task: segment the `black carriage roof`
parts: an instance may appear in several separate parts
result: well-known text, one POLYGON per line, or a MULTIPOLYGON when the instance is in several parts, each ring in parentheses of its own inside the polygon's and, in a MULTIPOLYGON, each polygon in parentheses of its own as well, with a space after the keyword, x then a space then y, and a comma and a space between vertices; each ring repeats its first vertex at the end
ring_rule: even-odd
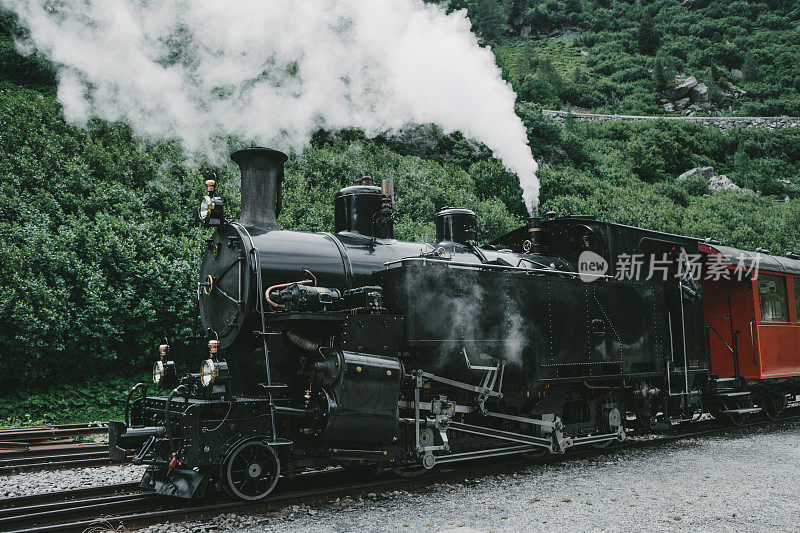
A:
MULTIPOLYGON (((692 242, 705 247, 711 250, 700 249, 706 252, 714 250, 710 253, 719 253, 726 265, 737 266, 741 262, 741 266, 748 269, 752 269, 757 261, 759 270, 796 275, 800 274, 800 260, 793 257, 779 256, 773 255, 765 251, 749 251, 721 245, 706 239, 668 233, 621 224, 601 221, 590 215, 573 215, 541 221, 545 224, 552 223, 591 223, 620 229, 646 238, 676 240, 685 242, 692 242)), ((495 239, 490 245, 505 245, 515 240, 528 238, 528 227, 523 226, 495 239)))
MULTIPOLYGON (((682 235, 674 234, 643 228, 616 223, 602 221, 591 215, 569 215, 567 216, 542 220, 542 225, 546 226, 550 224, 594 224, 618 229, 633 234, 637 234, 642 237, 653 239, 672 240, 695 244, 702 242, 702 239, 682 235)), ((523 226, 498 237, 487 244, 497 246, 507 245, 511 242, 522 239, 527 239, 529 235, 528 226, 523 226)))
POLYGON ((731 266, 741 266, 749 270, 757 266, 760 271, 765 271, 789 274, 800 274, 800 260, 795 259, 788 257, 777 256, 762 252, 755 252, 743 250, 731 247, 714 244, 705 244, 705 246, 719 254, 722 259, 724 264, 731 266))

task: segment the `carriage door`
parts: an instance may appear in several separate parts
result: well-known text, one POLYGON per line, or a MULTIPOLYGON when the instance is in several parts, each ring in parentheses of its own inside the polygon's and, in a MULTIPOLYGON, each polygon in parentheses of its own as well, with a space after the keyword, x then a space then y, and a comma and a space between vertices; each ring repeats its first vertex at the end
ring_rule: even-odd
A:
POLYGON ((662 284, 667 315, 665 319, 668 330, 666 342, 667 358, 670 369, 685 369, 692 354, 686 353, 687 346, 692 346, 693 334, 693 306, 687 303, 699 296, 700 291, 696 281, 691 276, 679 274, 686 270, 681 268, 686 252, 679 243, 647 238, 641 241, 640 248, 645 258, 644 268, 649 279, 662 284))
POLYGON ((741 329, 736 329, 740 318, 735 313, 736 306, 733 301, 738 298, 741 291, 747 292, 748 283, 730 279, 705 279, 702 286, 703 294, 707 349, 709 354, 710 372, 716 374, 721 378, 738 377, 740 373, 738 357, 739 353, 738 341, 741 334, 741 329))

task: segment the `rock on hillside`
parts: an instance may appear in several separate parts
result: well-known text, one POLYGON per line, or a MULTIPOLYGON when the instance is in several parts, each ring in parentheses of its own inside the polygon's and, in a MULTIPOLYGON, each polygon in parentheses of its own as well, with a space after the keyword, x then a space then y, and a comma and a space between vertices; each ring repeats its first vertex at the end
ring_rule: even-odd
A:
POLYGON ((677 85, 665 91, 664 109, 669 112, 685 110, 693 104, 697 108, 708 105, 709 97, 709 89, 707 85, 703 83, 699 83, 697 79, 693 76, 684 80, 677 85))
POLYGON ((733 183, 727 176, 717 174, 713 167, 698 167, 687 171, 678 176, 677 180, 680 181, 696 176, 700 176, 708 182, 709 190, 713 192, 724 190, 738 190, 741 188, 733 183))

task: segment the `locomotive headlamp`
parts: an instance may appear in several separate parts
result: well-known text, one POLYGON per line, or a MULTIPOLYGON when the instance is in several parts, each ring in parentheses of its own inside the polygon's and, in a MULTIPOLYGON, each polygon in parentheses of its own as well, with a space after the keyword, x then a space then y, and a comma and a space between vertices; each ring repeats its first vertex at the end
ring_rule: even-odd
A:
POLYGON ((218 368, 213 360, 208 359, 203 362, 201 370, 201 382, 204 387, 211 386, 214 382, 219 374, 218 368))
POLYGON ((153 381, 158 387, 163 389, 174 386, 177 382, 177 373, 174 361, 164 359, 169 350, 169 346, 165 344, 159 346, 159 349, 161 357, 154 364, 152 373, 153 381))
POLYGON ((217 383, 223 383, 227 382, 229 376, 228 371, 228 364, 224 361, 216 361, 212 359, 208 359, 203 362, 201 370, 201 384, 205 387, 209 387, 217 383))
POLYGON ((204 196, 201 201, 199 209, 199 217, 202 221, 207 222, 210 218, 214 206, 213 199, 209 196, 204 196))
POLYGON ((208 359, 203 362, 201 370, 201 382, 204 387, 208 387, 214 384, 220 374, 221 367, 227 366, 211 359, 208 359))
POLYGON ((157 385, 161 385, 165 377, 166 373, 164 362, 160 360, 155 362, 152 373, 153 377, 153 382, 157 385))

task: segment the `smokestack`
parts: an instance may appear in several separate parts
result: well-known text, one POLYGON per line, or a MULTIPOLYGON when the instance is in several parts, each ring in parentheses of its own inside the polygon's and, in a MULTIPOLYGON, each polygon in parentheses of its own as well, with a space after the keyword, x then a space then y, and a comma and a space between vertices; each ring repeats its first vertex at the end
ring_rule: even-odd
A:
POLYGON ((282 200, 282 184, 284 176, 284 164, 288 158, 286 154, 276 150, 260 147, 253 147, 236 151, 229 157, 240 166, 241 176, 241 215, 239 221, 244 227, 255 227, 263 229, 279 229, 277 218, 280 212, 282 200))
POLYGON ((529 239, 531 243, 531 247, 530 252, 534 254, 542 254, 544 250, 542 235, 542 226, 541 228, 542 220, 538 215, 538 209, 536 210, 537 216, 529 217, 528 225, 529 239))

